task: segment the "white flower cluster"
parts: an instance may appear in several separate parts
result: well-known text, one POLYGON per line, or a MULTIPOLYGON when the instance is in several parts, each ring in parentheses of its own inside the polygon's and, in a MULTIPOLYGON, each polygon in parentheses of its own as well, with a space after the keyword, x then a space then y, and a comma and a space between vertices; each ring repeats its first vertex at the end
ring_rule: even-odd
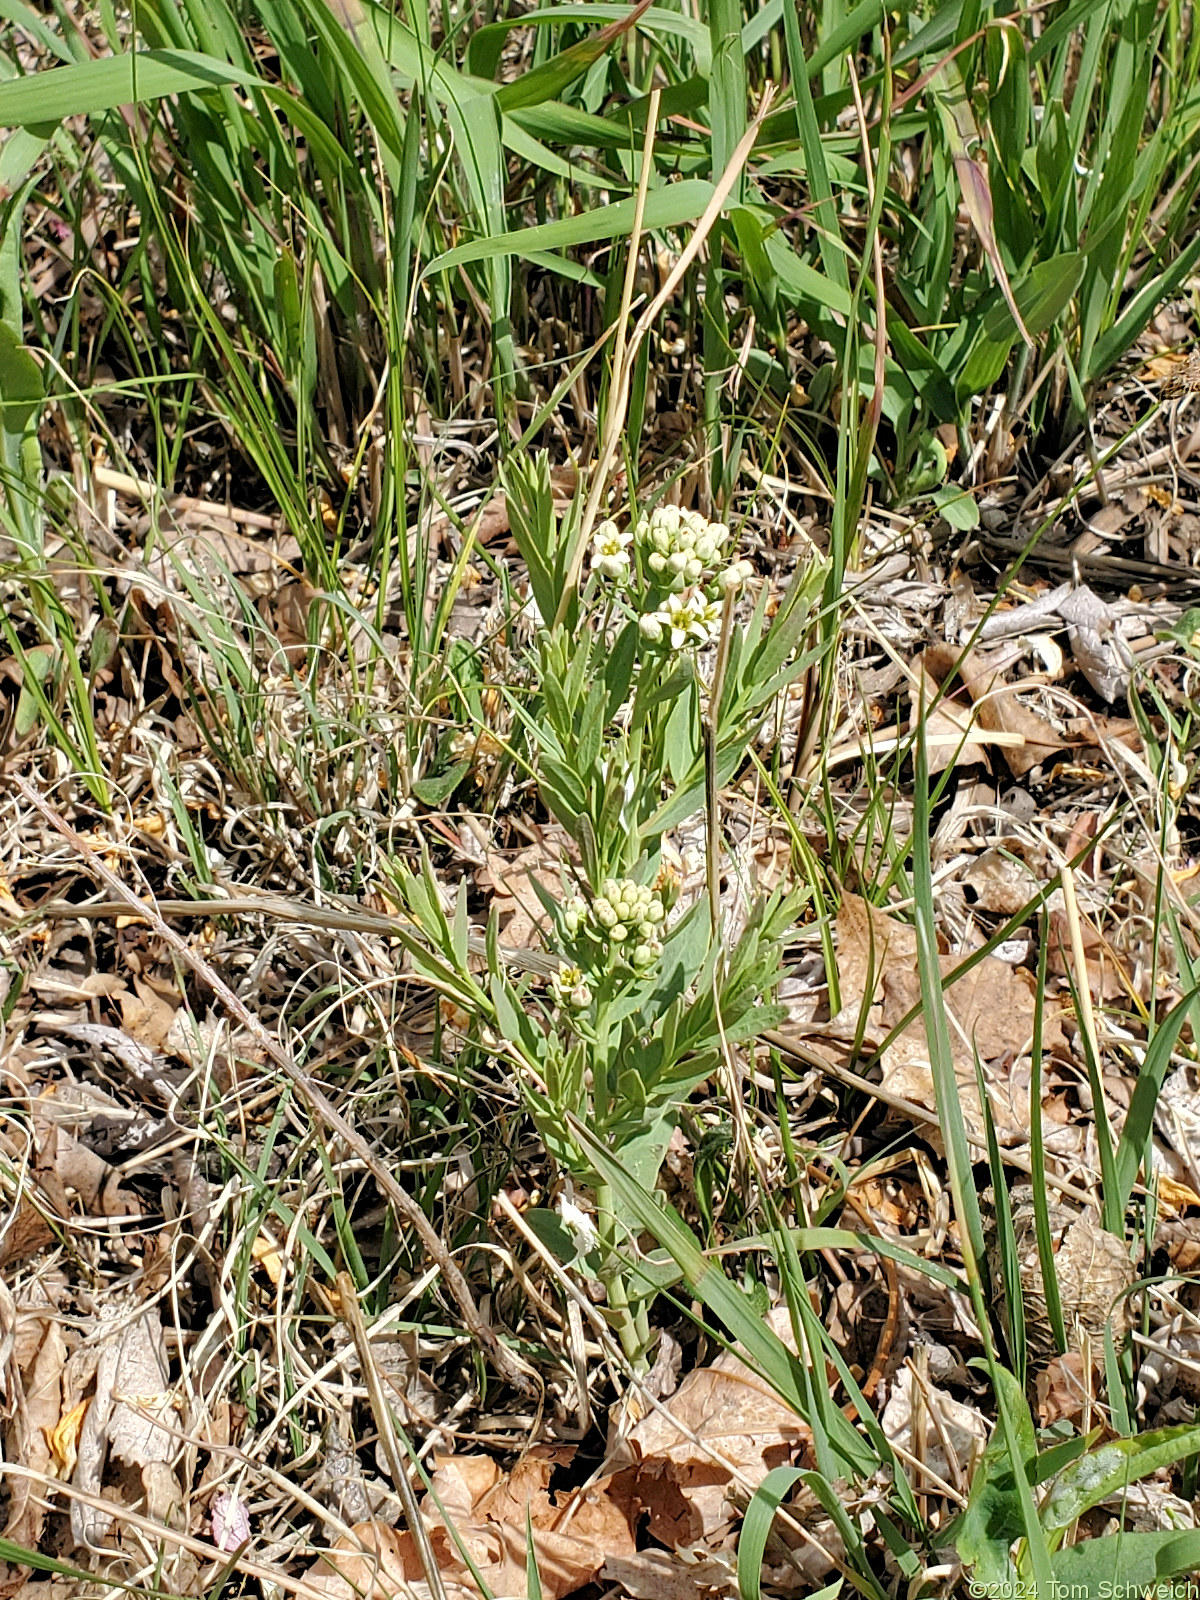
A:
POLYGON ((563 903, 563 923, 568 936, 574 939, 582 935, 610 948, 617 947, 635 969, 641 971, 651 966, 660 956, 662 948, 657 932, 665 917, 665 907, 653 891, 628 879, 605 879, 600 893, 589 906, 580 896, 571 897, 563 903))
POLYGON ((709 643, 719 631, 722 596, 743 586, 754 570, 745 559, 722 565, 732 535, 725 524, 706 520, 700 513, 664 505, 638 518, 631 529, 620 530, 612 520, 600 523, 592 540, 592 568, 623 587, 633 587, 634 576, 630 544, 638 558, 638 570, 645 586, 639 628, 642 638, 649 644, 668 642, 673 650, 709 643))

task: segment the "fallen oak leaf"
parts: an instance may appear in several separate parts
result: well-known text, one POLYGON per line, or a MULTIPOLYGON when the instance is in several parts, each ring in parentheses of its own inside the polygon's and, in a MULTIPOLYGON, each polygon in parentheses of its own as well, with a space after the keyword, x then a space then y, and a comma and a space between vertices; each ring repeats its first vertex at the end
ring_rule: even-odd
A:
MULTIPOLYGON (((562 1496, 550 1493, 549 1481, 562 1452, 536 1446, 506 1475, 491 1457, 440 1455, 431 1480, 433 1492, 423 1498, 421 1511, 447 1595, 478 1600, 480 1593, 464 1551, 490 1593, 520 1600, 527 1595, 527 1517, 544 1600, 561 1600, 595 1580, 609 1555, 632 1555, 635 1548, 629 1512, 609 1490, 609 1480, 562 1496)), ((396 1600, 424 1577, 413 1536, 373 1520, 357 1523, 305 1576, 331 1600, 396 1600)))

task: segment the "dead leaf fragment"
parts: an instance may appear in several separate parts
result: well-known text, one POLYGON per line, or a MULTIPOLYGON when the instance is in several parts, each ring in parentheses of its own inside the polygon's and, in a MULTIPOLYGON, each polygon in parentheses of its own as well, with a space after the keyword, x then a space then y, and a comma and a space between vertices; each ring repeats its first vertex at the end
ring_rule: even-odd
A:
POLYGON ((673 1552, 651 1549, 627 1557, 610 1556, 602 1569, 601 1578, 607 1583, 617 1585, 623 1595, 635 1600, 696 1600, 706 1590, 729 1591, 733 1577, 730 1562, 715 1558, 685 1559, 673 1552))
POLYGON ((980 1411, 955 1399, 949 1392, 926 1380, 919 1379, 907 1365, 898 1372, 880 1420, 887 1437, 905 1451, 914 1468, 925 1467, 934 1478, 927 1480, 926 1488, 936 1488, 939 1480, 961 1490, 969 1483, 972 1465, 987 1443, 989 1428, 980 1411))
MULTIPOLYGON (((544 1600, 561 1600, 594 1580, 609 1555, 631 1556, 635 1549, 629 1510, 610 1490, 611 1479, 576 1492, 551 1493, 549 1483, 563 1452, 536 1446, 506 1475, 491 1457, 445 1455, 438 1457, 432 1485, 454 1531, 452 1535, 432 1495, 421 1504, 434 1556, 450 1596, 477 1599, 479 1592, 455 1540, 462 1542, 491 1594, 523 1600, 526 1594, 526 1516, 531 1524, 544 1600)), ((307 1578, 333 1600, 395 1600, 423 1575, 412 1537, 373 1520, 354 1526, 352 1539, 340 1538, 332 1553, 311 1569, 307 1578)))
POLYGON ((910 730, 915 729, 919 722, 923 725, 929 771, 936 774, 953 765, 972 765, 987 761, 983 744, 969 737, 976 714, 960 683, 946 694, 941 694, 943 684, 958 663, 959 653, 945 646, 933 646, 923 652, 912 664, 917 677, 915 685, 910 679, 910 730))
MULTIPOLYGON (((50 1437, 58 1424, 62 1400, 62 1378, 67 1356, 61 1328, 55 1317, 38 1318, 43 1333, 32 1361, 22 1368, 17 1378, 23 1390, 23 1402, 16 1405, 7 1430, 7 1458, 21 1463, 34 1472, 52 1476, 54 1469, 50 1437)), ((44 1497, 34 1479, 14 1478, 7 1483, 10 1497, 4 1537, 33 1551, 39 1548, 46 1513, 44 1497)))
POLYGON ((1022 700, 1015 687, 1006 685, 999 671, 980 654, 968 651, 959 661, 959 672, 974 701, 981 726, 991 731, 1019 735, 1020 745, 1003 745, 1004 757, 1014 777, 1020 778, 1066 747, 1069 742, 1044 715, 1022 700))
POLYGON ((1034 900, 1041 886, 1033 867, 1020 857, 1014 840, 999 848, 991 848, 985 851, 963 872, 961 880, 968 903, 984 911, 1011 917, 1023 911, 1034 900))
POLYGON ((560 828, 547 828, 539 843, 529 846, 510 858, 499 852, 488 851, 485 864, 476 874, 481 889, 492 891, 492 906, 499 917, 502 942, 510 949, 527 949, 539 944, 538 933, 549 925, 548 915, 537 891, 538 886, 555 900, 561 899, 563 892, 563 864, 567 856, 568 841, 560 828))
MULTIPOLYGON (((838 977, 843 1007, 828 1029, 841 1037, 854 1037, 864 1003, 867 1008, 867 1037, 880 1042, 922 998, 915 930, 849 892, 843 896, 837 919, 838 977)), ((988 955, 944 990, 954 1064, 969 1132, 978 1137, 984 1132, 974 1072, 976 1051, 984 1064, 1018 1059, 1028 1051, 1032 1037, 1035 983, 1031 973, 988 955)), ((932 1104, 933 1084, 925 1025, 919 1012, 883 1053, 883 1083, 890 1093, 921 1104, 932 1104)), ((1009 1093, 993 1097, 993 1109, 1001 1142, 1024 1141, 1028 1133, 1028 1105, 1009 1093)), ((962 964, 962 955, 938 956, 943 978, 962 964)), ((1056 1036, 1057 1018, 1046 1018, 1046 1040, 1056 1036)))

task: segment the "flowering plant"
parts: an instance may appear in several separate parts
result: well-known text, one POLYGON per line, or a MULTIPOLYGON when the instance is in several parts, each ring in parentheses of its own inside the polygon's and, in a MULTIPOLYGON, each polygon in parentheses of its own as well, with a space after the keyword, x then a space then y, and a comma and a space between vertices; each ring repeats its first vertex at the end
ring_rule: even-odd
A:
POLYGON ((719 895, 674 908, 677 887, 662 860, 663 833, 702 807, 716 810, 716 786, 730 781, 774 698, 812 658, 802 647, 822 572, 800 573, 767 626, 765 586, 744 619, 735 619, 735 598, 753 569, 733 554, 730 528, 673 506, 634 516, 626 527, 602 521, 590 542, 590 573, 579 590, 571 587, 583 536, 576 507, 559 520, 545 461, 508 468, 505 485, 511 527, 529 574, 532 605, 541 619, 565 618, 537 633, 537 692, 509 696, 528 764, 544 803, 575 843, 561 898, 539 888, 550 921, 548 978, 516 978, 505 966, 494 921, 488 930, 488 975, 482 982, 468 961, 467 924, 448 923, 431 880, 404 879, 399 890, 439 952, 440 968, 427 956, 412 956, 477 1024, 477 1047, 511 1059, 543 1141, 575 1188, 592 1191, 595 1236, 576 1226, 567 1264, 586 1253, 586 1271, 606 1287, 610 1320, 632 1365, 643 1361, 651 1340, 648 1280, 630 1267, 627 1250, 639 1229, 587 1157, 575 1130, 584 1125, 639 1183, 652 1190, 683 1104, 726 1054, 782 1015, 768 1001, 798 901, 778 893, 759 904, 737 941, 727 942, 713 910, 719 895), (725 669, 716 690, 700 647, 719 634, 725 669))

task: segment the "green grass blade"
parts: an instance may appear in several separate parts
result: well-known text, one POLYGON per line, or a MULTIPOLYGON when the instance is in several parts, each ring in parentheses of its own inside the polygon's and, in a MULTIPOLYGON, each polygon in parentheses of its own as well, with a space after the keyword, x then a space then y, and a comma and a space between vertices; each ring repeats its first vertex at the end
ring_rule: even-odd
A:
POLYGON ((124 105, 151 101, 172 95, 237 85, 250 88, 260 81, 251 74, 215 58, 190 51, 154 50, 135 52, 39 72, 0 84, 0 126, 23 127, 44 126, 76 115, 94 115, 124 105))

